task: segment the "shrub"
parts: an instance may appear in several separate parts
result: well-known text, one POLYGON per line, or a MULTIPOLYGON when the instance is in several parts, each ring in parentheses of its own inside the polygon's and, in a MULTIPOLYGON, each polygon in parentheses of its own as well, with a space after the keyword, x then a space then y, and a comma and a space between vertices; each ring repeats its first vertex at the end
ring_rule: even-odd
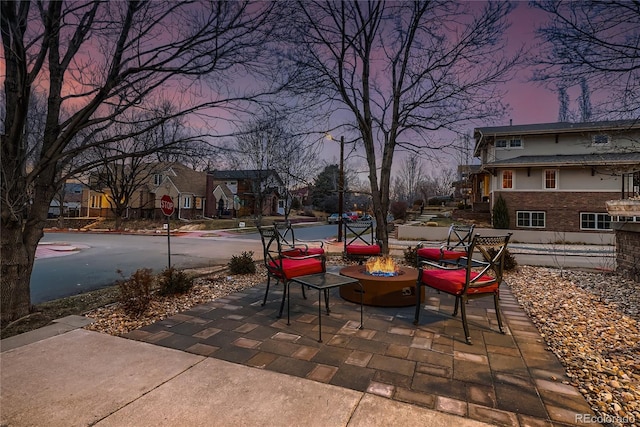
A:
POLYGON ((406 217, 407 210, 408 206, 406 202, 402 201, 395 201, 397 202, 392 202, 390 206, 390 212, 396 220, 397 219, 404 220, 406 217))
POLYGON ((405 262, 409 265, 415 267, 417 267, 417 253, 418 247, 417 245, 414 247, 410 246, 408 247, 403 251, 404 255, 405 262))
MULTIPOLYGON (((513 254, 510 253, 508 249, 505 249, 504 258, 503 257, 504 269, 506 271, 510 271, 516 269, 517 265, 518 265, 513 254)), ((489 247, 488 252, 491 257, 495 256, 497 252, 497 250, 489 247)))
MULTIPOLYGON (((151 269, 139 269, 132 274, 129 279, 124 279, 117 282, 118 288, 120 293, 119 297, 119 301, 126 313, 134 316, 138 316, 143 313, 149 306, 151 299, 151 292, 155 280, 151 269)), ((118 273, 122 275, 122 272, 118 270, 118 273)))
POLYGON ((509 216, 507 207, 506 202, 503 197, 499 195, 493 208, 493 227, 497 229, 509 229, 509 216))
POLYGON ((291 210, 298 210, 302 208, 300 201, 297 197, 294 197, 291 202, 291 210))
POLYGON ((193 278, 182 271, 178 271, 173 267, 167 268, 160 274, 159 281, 159 293, 164 296, 171 295, 182 294, 188 292, 193 286, 193 278))
POLYGON ((255 263, 253 259, 253 251, 246 252, 245 251, 239 256, 236 255, 232 256, 228 264, 228 267, 231 274, 252 274, 256 272, 256 268, 255 263))

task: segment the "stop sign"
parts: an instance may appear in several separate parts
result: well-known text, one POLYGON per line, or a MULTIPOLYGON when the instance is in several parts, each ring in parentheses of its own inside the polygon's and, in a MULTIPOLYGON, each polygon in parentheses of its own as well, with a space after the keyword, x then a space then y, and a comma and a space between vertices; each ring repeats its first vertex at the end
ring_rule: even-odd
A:
POLYGON ((164 215, 169 216, 173 215, 174 209, 174 204, 172 198, 168 195, 162 195, 160 203, 160 207, 164 215))

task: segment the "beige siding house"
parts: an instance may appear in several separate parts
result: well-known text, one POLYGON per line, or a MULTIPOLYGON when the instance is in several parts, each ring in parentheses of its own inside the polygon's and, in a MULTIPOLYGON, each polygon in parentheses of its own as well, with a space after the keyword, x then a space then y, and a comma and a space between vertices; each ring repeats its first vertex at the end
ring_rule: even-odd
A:
POLYGON ((578 231, 584 232, 610 230, 612 221, 623 220, 640 220, 640 218, 612 218, 607 212, 605 201, 637 196, 640 191, 640 123, 629 121, 611 121, 586 123, 556 123, 475 128, 474 132, 475 142, 475 156, 481 159, 481 171, 476 177, 477 199, 488 200, 492 207, 499 195, 505 199, 509 213, 510 228, 555 231, 559 232, 578 231))

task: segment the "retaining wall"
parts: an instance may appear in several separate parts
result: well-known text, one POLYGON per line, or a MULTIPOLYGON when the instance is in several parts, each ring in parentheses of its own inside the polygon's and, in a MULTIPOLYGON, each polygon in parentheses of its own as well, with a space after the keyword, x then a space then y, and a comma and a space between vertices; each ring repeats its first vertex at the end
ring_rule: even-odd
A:
MULTIPOLYGON (((615 236, 613 232, 593 233, 595 232, 564 232, 542 231, 520 230, 510 230, 487 228, 476 228, 474 232, 484 235, 503 235, 508 232, 514 233, 510 242, 547 244, 558 243, 583 244, 604 245, 614 245, 615 241, 615 236)), ((435 241, 443 241, 447 238, 449 227, 435 227, 404 225, 397 225, 396 230, 398 240, 435 241)))
POLYGON ((628 278, 640 283, 640 223, 622 222, 617 222, 612 225, 615 231, 617 272, 628 278))

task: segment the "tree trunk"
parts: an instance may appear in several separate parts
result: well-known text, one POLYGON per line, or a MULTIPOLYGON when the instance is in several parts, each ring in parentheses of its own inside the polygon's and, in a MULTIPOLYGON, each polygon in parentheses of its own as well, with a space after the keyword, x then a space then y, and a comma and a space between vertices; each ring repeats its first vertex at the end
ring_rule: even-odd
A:
POLYGON ((3 224, 1 236, 1 256, 2 260, 0 290, 0 311, 2 324, 20 318, 29 314, 31 306, 30 297, 30 279, 38 241, 33 242, 29 239, 24 239, 22 224, 18 221, 12 221, 7 224, 3 224))

